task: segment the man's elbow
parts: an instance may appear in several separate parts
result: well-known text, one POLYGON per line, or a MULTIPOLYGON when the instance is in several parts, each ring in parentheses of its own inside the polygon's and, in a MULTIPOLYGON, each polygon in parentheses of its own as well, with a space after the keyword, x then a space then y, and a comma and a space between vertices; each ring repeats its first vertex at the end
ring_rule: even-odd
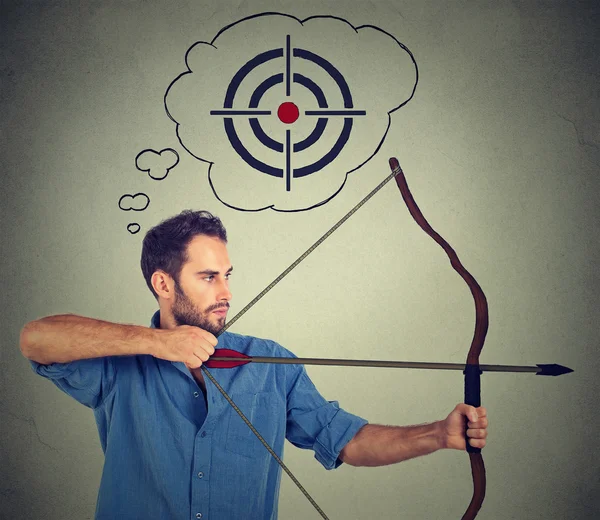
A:
POLYGON ((24 325, 20 332, 19 344, 21 352, 28 360, 31 352, 31 341, 32 329, 34 322, 29 322, 24 325))
POLYGON ((44 364, 48 363, 46 362, 41 354, 39 346, 42 327, 46 320, 50 320, 56 317, 52 316, 48 316, 37 320, 33 320, 25 324, 22 328, 20 332, 19 346, 22 354, 25 358, 44 364))
POLYGON ((19 342, 21 351, 25 357, 29 357, 33 350, 35 350, 36 342, 39 338, 46 331, 45 326, 47 324, 63 320, 67 316, 75 316, 71 312, 62 314, 46 316, 26 323, 22 328, 20 332, 20 338, 19 342))

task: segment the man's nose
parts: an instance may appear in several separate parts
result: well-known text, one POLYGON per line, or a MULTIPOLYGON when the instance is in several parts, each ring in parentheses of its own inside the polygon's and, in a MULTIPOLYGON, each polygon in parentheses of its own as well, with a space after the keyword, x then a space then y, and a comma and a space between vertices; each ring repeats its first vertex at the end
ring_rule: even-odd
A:
POLYGON ((225 280, 221 282, 221 285, 218 294, 218 299, 228 301, 232 299, 232 294, 230 290, 229 289, 228 282, 229 281, 225 280))

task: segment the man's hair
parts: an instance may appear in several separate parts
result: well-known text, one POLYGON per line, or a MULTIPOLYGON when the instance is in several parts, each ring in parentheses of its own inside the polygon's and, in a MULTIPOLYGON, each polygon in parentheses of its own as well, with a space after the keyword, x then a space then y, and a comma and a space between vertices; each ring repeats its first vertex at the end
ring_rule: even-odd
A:
POLYGON ((156 270, 161 270, 169 274, 178 285, 182 267, 189 259, 187 255, 187 246, 196 236, 201 235, 218 238, 226 244, 227 240, 226 230, 219 218, 206 211, 200 211, 184 210, 179 214, 163 221, 148 231, 144 237, 140 262, 143 275, 149 288, 158 301, 158 295, 152 286, 151 277, 156 270))

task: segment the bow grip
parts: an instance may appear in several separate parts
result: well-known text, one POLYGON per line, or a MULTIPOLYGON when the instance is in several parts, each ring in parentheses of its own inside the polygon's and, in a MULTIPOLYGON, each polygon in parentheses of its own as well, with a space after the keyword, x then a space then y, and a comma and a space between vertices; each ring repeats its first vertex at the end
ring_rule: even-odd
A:
MULTIPOLYGON (((478 365, 467 364, 463 373, 465 375, 464 398, 464 403, 475 407, 481 407, 480 380, 480 376, 483 372, 478 365)), ((481 448, 472 447, 467 438, 467 453, 481 453, 481 448)))

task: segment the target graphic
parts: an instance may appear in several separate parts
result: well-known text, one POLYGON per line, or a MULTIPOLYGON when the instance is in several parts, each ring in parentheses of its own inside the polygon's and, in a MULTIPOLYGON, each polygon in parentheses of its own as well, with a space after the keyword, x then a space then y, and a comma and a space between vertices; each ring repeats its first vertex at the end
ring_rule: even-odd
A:
POLYGON ((235 73, 226 90, 223 109, 211 110, 210 115, 223 117, 224 128, 230 143, 238 155, 251 167, 267 175, 285 179, 286 191, 291 191, 292 179, 307 176, 320 170, 330 163, 339 155, 349 138, 352 130, 354 116, 366 116, 366 110, 355 109, 350 88, 340 71, 326 59, 306 49, 291 47, 291 37, 287 34, 285 47, 273 49, 259 54, 247 62, 235 73), (323 135, 331 117, 343 117, 343 125, 339 134, 330 149, 313 163, 297 168, 293 167, 292 155, 307 149, 314 145, 323 135), (343 107, 334 109, 330 108, 325 94, 320 86, 310 78, 292 70, 295 60, 308 60, 326 72, 333 80, 339 89, 343 107), (281 60, 282 71, 267 78, 255 88, 247 102, 247 107, 239 109, 244 103, 236 102, 236 94, 243 80, 253 71, 271 60, 281 60), (240 119, 248 121, 254 135, 262 146, 282 154, 280 164, 267 164, 251 153, 241 140, 235 126, 240 119), (308 90, 314 97, 316 108, 302 110, 293 102, 292 85, 299 85, 308 90), (276 117, 283 123, 291 127, 286 128, 284 136, 268 135, 259 120, 266 117, 276 117), (296 143, 293 138, 293 126, 301 117, 312 118, 316 121, 310 133, 296 143), (275 111, 261 108, 261 99, 272 88, 281 88, 283 101, 275 111))

